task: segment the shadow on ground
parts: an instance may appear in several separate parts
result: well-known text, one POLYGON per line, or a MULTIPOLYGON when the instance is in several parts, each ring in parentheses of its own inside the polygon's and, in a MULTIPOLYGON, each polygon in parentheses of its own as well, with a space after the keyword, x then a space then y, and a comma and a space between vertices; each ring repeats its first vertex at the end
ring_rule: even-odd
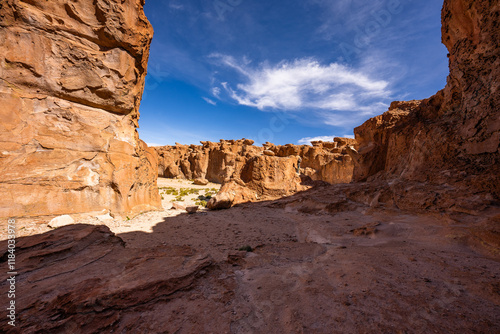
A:
MULTIPOLYGON (((229 210, 170 217, 155 226, 153 233, 135 232, 114 235, 107 226, 73 225, 17 240, 16 328, 11 328, 4 319, 1 331, 27 333, 297 333, 425 333, 432 332, 491 333, 500 331, 498 316, 500 312, 500 260, 498 253, 486 247, 479 248, 469 232, 471 217, 464 215, 461 220, 442 214, 415 214, 354 202, 333 188, 321 187, 280 200, 240 205, 229 210), (250 245, 252 252, 237 250, 250 245)), ((483 218, 498 217, 498 211, 483 214, 483 218)), ((5 294, 8 288, 5 276, 0 287, 5 294)), ((6 268, 7 252, 0 260, 6 268)), ((0 243, 0 249, 6 249, 6 241, 0 243)))

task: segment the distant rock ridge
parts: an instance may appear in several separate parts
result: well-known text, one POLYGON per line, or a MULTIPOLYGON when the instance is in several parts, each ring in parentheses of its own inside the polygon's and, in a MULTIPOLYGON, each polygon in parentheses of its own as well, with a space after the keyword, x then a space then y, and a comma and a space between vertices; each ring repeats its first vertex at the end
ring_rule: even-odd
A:
POLYGON ((65 1, 59 0, 44 1, 4 0, 0 7, 0 129, 0 217, 36 216, 81 213, 107 210, 116 213, 131 213, 160 208, 160 199, 156 185, 156 153, 139 139, 137 131, 139 112, 153 30, 143 11, 144 0, 126 0, 119 2, 100 0, 65 1))
POLYGON ((327 182, 333 184, 348 183, 352 180, 353 166, 352 158, 347 154, 347 146, 357 146, 355 139, 343 138, 334 138, 333 142, 316 141, 309 145, 275 145, 271 143, 266 143, 261 147, 254 146, 254 141, 249 139, 233 140, 222 140, 218 143, 206 141, 198 145, 182 145, 155 147, 159 157, 159 177, 205 180, 223 184, 219 194, 208 203, 208 207, 212 209, 228 208, 239 203, 275 199, 293 194, 307 188, 304 184, 305 179, 327 182))
POLYGON ((300 173, 310 177, 314 180, 321 180, 332 184, 339 183, 349 183, 352 177, 353 163, 345 148, 349 145, 357 147, 356 140, 348 138, 336 138, 331 142, 324 142, 320 141, 312 142, 312 145, 275 145, 271 143, 266 143, 261 147, 253 145, 254 141, 249 139, 231 140, 221 140, 217 142, 202 141, 200 145, 180 145, 154 147, 159 157, 159 168, 158 173, 160 177, 172 178, 191 179, 205 178, 211 182, 222 183, 229 181, 234 175, 239 175, 251 158, 262 155, 278 157, 301 157, 300 173))

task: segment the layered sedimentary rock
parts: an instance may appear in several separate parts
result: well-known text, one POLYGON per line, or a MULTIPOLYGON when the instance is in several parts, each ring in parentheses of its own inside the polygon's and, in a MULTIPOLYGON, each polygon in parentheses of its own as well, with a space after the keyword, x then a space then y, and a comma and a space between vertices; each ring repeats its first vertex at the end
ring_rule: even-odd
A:
POLYGON ((499 3, 489 1, 451 0, 444 3, 442 14, 442 41, 449 50, 450 74, 445 88, 434 96, 423 101, 394 102, 388 112, 369 120, 354 130, 360 151, 349 150, 356 162, 354 181, 378 180, 396 180, 390 184, 396 197, 415 194, 408 186, 417 187, 421 200, 424 192, 428 202, 424 207, 450 208, 455 206, 460 211, 477 209, 499 201, 500 195, 500 95, 498 90, 500 73, 500 51, 498 45, 500 38, 500 29, 498 25, 499 3), (441 192, 448 192, 445 197, 441 192))
MULTIPOLYGON (((105 226, 74 225, 61 228, 43 235, 20 239, 17 245, 17 261, 22 267, 22 274, 15 279, 19 282, 16 301, 18 308, 16 327, 8 326, 5 320, 0 326, 3 333, 40 333, 44 332, 57 333, 92 333, 108 331, 126 314, 119 310, 129 309, 143 313, 142 307, 146 304, 155 304, 160 300, 168 300, 167 296, 190 287, 203 271, 212 265, 213 260, 205 254, 197 254, 191 247, 157 247, 145 250, 146 254, 138 256, 137 249, 126 248, 123 240, 116 236, 105 226)), ((134 327, 138 320, 135 316, 123 323, 124 329, 134 327)), ((150 332, 141 324, 142 329, 136 328, 138 332, 150 332)), ((152 313, 158 312, 153 306, 152 313)))
POLYGON ((211 182, 222 183, 228 181, 234 176, 239 176, 250 160, 261 155, 280 157, 300 157, 300 172, 314 180, 319 180, 334 184, 339 183, 347 183, 351 181, 353 169, 352 159, 347 153, 346 146, 357 147, 356 140, 347 138, 334 138, 334 142, 314 142, 310 145, 297 145, 289 144, 284 146, 267 143, 260 147, 254 146, 252 140, 245 139, 237 140, 222 140, 218 143, 210 142, 202 142, 202 145, 182 145, 155 147, 159 157, 159 177, 190 179, 205 178, 211 182))
POLYGON ((156 153, 139 139, 137 131, 140 102, 143 90, 150 44, 153 31, 143 12, 144 0, 109 1, 105 0, 52 1, 6 0, 0 6, 0 119, 0 194, 0 217, 51 215, 108 210, 115 212, 136 212, 159 207, 160 200, 156 186, 156 153))

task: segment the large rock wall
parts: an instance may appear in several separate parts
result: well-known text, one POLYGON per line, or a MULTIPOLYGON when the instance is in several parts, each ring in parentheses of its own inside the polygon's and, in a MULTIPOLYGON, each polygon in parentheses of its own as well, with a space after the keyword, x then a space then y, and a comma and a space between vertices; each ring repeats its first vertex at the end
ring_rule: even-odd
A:
MULTIPOLYGON (((353 180, 394 179, 412 181, 445 186, 440 188, 458 187, 470 198, 482 198, 482 202, 498 201, 500 197, 500 184, 498 177, 500 173, 500 95, 498 90, 500 73, 500 52, 498 43, 500 39, 499 14, 499 4, 495 1, 445 0, 442 12, 442 40, 449 51, 449 63, 450 71, 446 87, 431 98, 422 101, 394 102, 388 112, 369 120, 354 130, 360 151, 349 150, 356 163, 353 180)), ((460 196, 460 192, 454 191, 455 196, 460 196)))
POLYGON ((260 147, 254 146, 252 140, 243 139, 239 140, 222 140, 218 143, 210 142, 202 142, 202 145, 182 145, 155 147, 159 157, 158 173, 160 177, 190 179, 205 178, 211 182, 222 183, 229 181, 233 177, 241 178, 243 171, 255 157, 266 155, 278 157, 301 157, 300 172, 314 180, 319 180, 331 183, 347 183, 351 182, 354 165, 351 158, 347 153, 347 146, 357 147, 356 141, 348 138, 334 138, 334 142, 314 142, 312 146, 308 145, 294 145, 290 144, 282 146, 267 143, 260 147))
POLYGON ((139 139, 137 131, 140 102, 143 90, 150 44, 153 31, 143 12, 144 0, 96 0, 64 1, 5 0, 0 5, 0 139, 0 217, 52 215, 99 211, 105 209, 118 213, 137 212, 160 207, 160 200, 156 185, 157 158, 155 152, 139 139))

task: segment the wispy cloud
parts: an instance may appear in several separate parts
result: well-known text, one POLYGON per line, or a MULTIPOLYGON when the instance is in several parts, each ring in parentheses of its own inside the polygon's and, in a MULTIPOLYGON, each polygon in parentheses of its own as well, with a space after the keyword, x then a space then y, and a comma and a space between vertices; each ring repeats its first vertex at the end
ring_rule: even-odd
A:
POLYGON ((204 100, 209 104, 216 106, 217 104, 216 102, 211 99, 210 99, 206 97, 202 97, 203 101, 204 100))
POLYGON ((218 87, 213 87, 212 89, 212 93, 214 97, 218 98, 220 97, 221 89, 218 87))
POLYGON ((353 135, 348 135, 338 136, 332 135, 330 136, 324 136, 310 137, 306 137, 298 140, 297 143, 300 145, 309 145, 312 143, 311 142, 315 141, 332 142, 335 137, 351 138, 355 138, 354 137, 353 135))
POLYGON ((183 10, 184 8, 184 6, 180 4, 170 3, 169 6, 171 9, 178 10, 183 10))
POLYGON ((231 56, 214 54, 210 57, 219 60, 221 64, 238 72, 243 82, 231 84, 227 82, 221 84, 231 98, 235 100, 238 104, 258 108, 260 110, 275 110, 290 111, 313 110, 319 113, 340 111, 361 114, 370 114, 374 110, 380 111, 382 102, 390 98, 389 82, 374 78, 364 69, 354 69, 338 63, 332 63, 324 65, 311 58, 300 59, 292 61, 283 61, 276 65, 262 64, 254 68, 246 61, 239 62, 231 56))

